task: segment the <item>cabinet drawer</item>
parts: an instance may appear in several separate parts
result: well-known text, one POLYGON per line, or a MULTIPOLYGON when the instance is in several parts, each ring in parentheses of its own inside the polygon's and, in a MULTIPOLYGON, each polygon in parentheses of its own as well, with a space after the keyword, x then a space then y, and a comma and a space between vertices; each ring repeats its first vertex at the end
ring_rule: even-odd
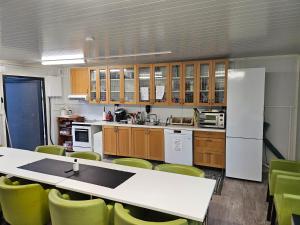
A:
POLYGON ((225 150, 225 139, 220 139, 202 138, 195 138, 195 143, 194 141, 195 147, 194 145, 195 150, 200 152, 203 153, 220 153, 224 154, 225 150))
POLYGON ((225 132, 219 132, 203 131, 195 131, 194 133, 194 137, 207 138, 212 138, 225 139, 225 132))
POLYGON ((194 156, 194 164, 199 165, 211 167, 218 168, 225 168, 225 156, 224 154, 210 153, 195 153, 194 156))

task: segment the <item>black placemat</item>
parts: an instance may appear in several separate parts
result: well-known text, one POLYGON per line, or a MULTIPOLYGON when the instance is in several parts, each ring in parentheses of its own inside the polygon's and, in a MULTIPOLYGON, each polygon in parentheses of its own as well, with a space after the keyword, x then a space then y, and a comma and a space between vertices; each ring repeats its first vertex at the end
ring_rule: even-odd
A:
MULTIPOLYGON (((74 174, 72 170, 73 166, 73 162, 68 162, 57 160, 50 159, 46 158, 46 159, 39 160, 35 162, 18 167, 18 168, 31 171, 36 172, 63 177, 67 178, 73 175, 74 174)), ((80 170, 83 171, 88 167, 85 165, 80 165, 80 170)))
POLYGON ((71 179, 89 183, 114 189, 134 175, 136 174, 134 173, 128 172, 110 169, 99 167, 92 166, 88 166, 88 168, 87 169, 82 171, 81 168, 79 173, 74 175, 68 178, 71 179))
POLYGON ((300 215, 297 215, 293 214, 292 216, 294 225, 300 225, 300 215))
POLYGON ((110 188, 114 189, 121 184, 134 175, 136 173, 133 173, 117 170, 80 164, 79 169, 79 173, 75 175, 72 170, 73 166, 73 162, 68 162, 57 160, 50 159, 46 158, 35 162, 18 167, 18 168, 31 171, 62 177, 89 183, 110 188))

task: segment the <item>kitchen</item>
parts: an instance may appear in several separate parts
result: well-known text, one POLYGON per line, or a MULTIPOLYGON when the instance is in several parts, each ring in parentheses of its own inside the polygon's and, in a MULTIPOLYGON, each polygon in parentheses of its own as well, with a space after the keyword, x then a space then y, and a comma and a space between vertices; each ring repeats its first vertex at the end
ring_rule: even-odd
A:
MULTIPOLYGON (((275 223, 282 224, 272 180, 274 159, 296 162, 300 160, 300 112, 299 107, 300 91, 299 78, 300 74, 299 35, 299 4, 292 1, 230 1, 226 2, 202 1, 104 1, 72 2, 56 0, 46 3, 29 0, 27 5, 16 0, 0 2, 0 10, 4 16, 0 18, 0 72, 1 80, 0 146, 0 174, 7 175, 53 186, 58 189, 87 194, 94 197, 161 212, 196 222, 215 224, 264 224, 275 223), (54 178, 18 170, 25 165, 44 160, 43 155, 31 154, 37 151, 37 146, 52 146, 64 151, 67 156, 46 158, 71 163, 72 154, 78 156, 75 166, 79 161, 82 174, 93 174, 90 166, 135 173, 133 180, 126 181, 114 191, 110 192, 91 181, 76 180, 57 173, 54 178), (160 181, 165 174, 155 173, 160 167, 178 165, 192 169, 201 178, 194 180, 188 178, 167 176, 165 182, 160 181), (152 171, 118 167, 116 161, 129 158, 146 164, 152 171), (139 195, 139 186, 152 189, 154 197, 170 196, 165 202, 151 201, 150 196, 139 195), (169 204, 175 195, 177 189, 181 202, 194 207, 176 207, 177 203, 169 204), (79 156, 86 153, 96 157, 98 162, 83 162, 79 156), (153 175, 154 187, 144 177, 153 175), (29 153, 19 153, 13 149, 27 149, 29 153), (178 191, 179 186, 189 191, 178 191), (131 190, 122 187, 131 184, 131 190), (268 192, 268 202, 263 201, 268 192), (193 184, 185 186, 184 181, 193 184), (197 197, 190 196, 189 192, 197 197)), ((0 206, 2 204, 0 183, 0 206)))

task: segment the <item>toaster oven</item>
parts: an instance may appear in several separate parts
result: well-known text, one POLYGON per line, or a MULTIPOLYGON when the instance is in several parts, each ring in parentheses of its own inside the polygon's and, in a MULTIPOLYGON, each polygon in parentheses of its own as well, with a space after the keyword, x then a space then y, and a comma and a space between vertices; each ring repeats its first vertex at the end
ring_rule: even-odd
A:
POLYGON ((200 112, 199 125, 199 127, 210 128, 217 128, 224 129, 225 127, 225 113, 223 112, 200 112))

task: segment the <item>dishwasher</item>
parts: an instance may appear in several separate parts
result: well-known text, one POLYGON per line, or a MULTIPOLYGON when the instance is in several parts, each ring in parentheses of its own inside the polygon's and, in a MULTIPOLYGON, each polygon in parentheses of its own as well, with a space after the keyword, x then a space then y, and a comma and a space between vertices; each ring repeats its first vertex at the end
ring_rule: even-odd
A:
POLYGON ((172 129, 164 129, 165 147, 165 162, 170 163, 180 164, 187 165, 193 165, 193 143, 192 139, 193 135, 193 131, 188 130, 172 129))

